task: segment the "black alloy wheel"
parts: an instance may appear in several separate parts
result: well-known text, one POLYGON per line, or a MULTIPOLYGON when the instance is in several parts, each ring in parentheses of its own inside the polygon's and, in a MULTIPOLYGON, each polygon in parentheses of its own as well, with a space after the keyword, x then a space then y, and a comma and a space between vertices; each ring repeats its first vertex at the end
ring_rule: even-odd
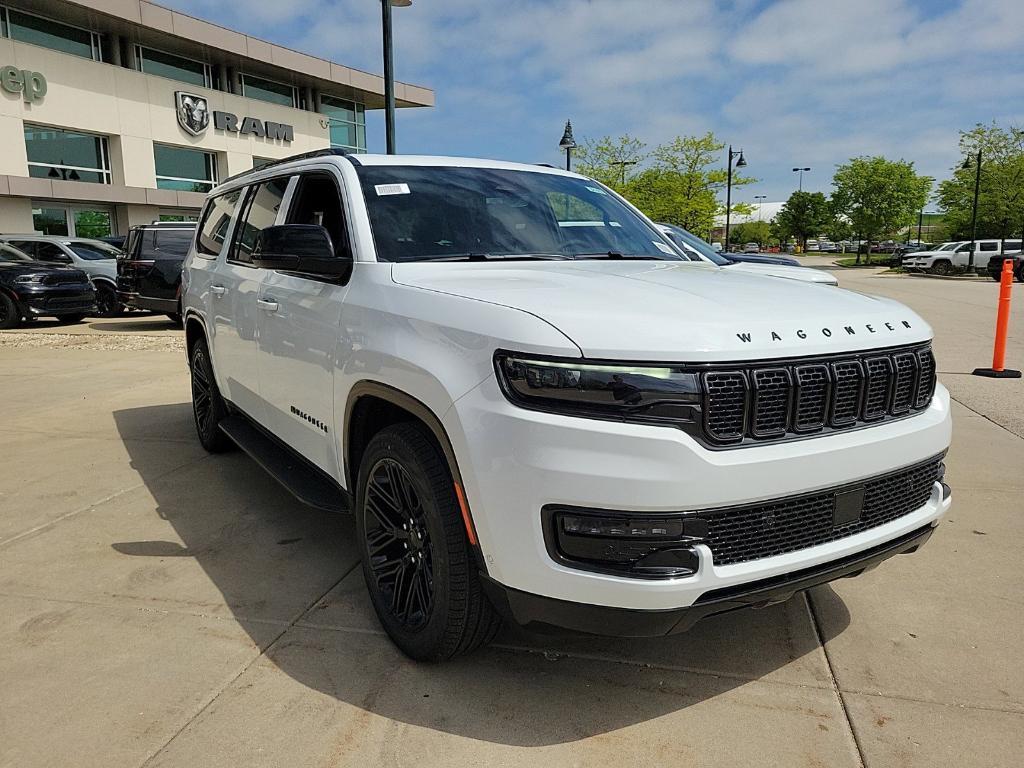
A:
POLYGON ((942 276, 949 276, 952 272, 952 263, 946 260, 939 260, 934 263, 930 271, 934 274, 942 276))
POLYGON ((21 316, 17 306, 11 298, 0 292, 0 329, 9 329, 17 327, 21 320, 21 316))
POLYGON ((121 313, 122 308, 116 294, 115 290, 106 285, 102 285, 97 288, 96 293, 97 316, 104 318, 109 318, 118 317, 121 313))
POLYGON ((419 422, 403 422, 386 427, 372 437, 361 457, 356 488, 356 524, 365 582, 374 609, 389 638, 408 656, 419 661, 442 661, 473 650, 493 639, 502 622, 483 592, 476 555, 468 537, 449 464, 432 433, 419 422))
POLYGON ((203 448, 212 453, 219 453, 231 449, 232 443, 225 433, 220 430, 219 423, 227 414, 227 408, 218 390, 209 358, 209 353, 205 341, 199 340, 193 347, 190 360, 192 398, 194 418, 198 436, 203 448))
POLYGON ((378 590, 385 599, 392 615, 405 628, 415 630, 425 625, 429 619, 434 602, 433 549, 430 534, 427 528, 423 505, 412 481, 405 469, 393 459, 385 458, 378 461, 369 473, 365 501, 366 509, 365 536, 369 565, 378 590))

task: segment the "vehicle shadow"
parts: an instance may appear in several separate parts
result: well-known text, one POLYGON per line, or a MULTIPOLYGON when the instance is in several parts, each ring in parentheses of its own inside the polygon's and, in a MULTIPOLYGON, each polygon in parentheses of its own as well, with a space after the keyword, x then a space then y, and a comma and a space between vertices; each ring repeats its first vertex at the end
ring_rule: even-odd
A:
POLYGON ((133 314, 116 319, 92 320, 88 321, 88 325, 91 330, 120 333, 164 331, 170 329, 180 329, 180 325, 165 315, 150 314, 137 316, 133 314))
MULTIPOLYGON (((572 742, 659 718, 766 677, 789 684, 826 688, 828 680, 818 638, 804 596, 760 610, 745 610, 704 620, 686 633, 665 638, 634 640, 559 635, 541 636, 506 627, 493 646, 445 664, 418 664, 403 657, 380 631, 369 606, 357 561, 352 518, 317 512, 298 503, 240 451, 222 454, 170 474, 158 453, 139 450, 140 441, 132 438, 147 430, 169 431, 192 419, 189 402, 120 410, 112 414, 132 463, 156 503, 156 514, 172 526, 181 543, 165 541, 110 542, 114 551, 127 558, 195 558, 239 624, 281 672, 310 689, 382 717, 451 734, 511 746, 543 746, 572 742)), ((850 618, 838 596, 826 587, 815 594, 815 603, 827 601, 830 617, 826 640, 844 631, 850 618)))

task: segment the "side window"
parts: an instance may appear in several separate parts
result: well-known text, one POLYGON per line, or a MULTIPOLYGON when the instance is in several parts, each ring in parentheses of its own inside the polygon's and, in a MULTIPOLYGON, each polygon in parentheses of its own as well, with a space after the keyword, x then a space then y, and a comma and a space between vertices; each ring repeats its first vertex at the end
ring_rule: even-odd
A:
POLYGON ((34 259, 36 258, 36 247, 37 243, 34 241, 10 241, 10 244, 24 252, 27 255, 34 259))
POLYGON ((235 190, 211 199, 204 212, 202 220, 199 225, 196 243, 198 253, 214 256, 218 255, 224 242, 232 221, 235 207, 240 195, 240 190, 235 190))
POLYGON ((58 245, 48 242, 42 242, 37 245, 35 258, 42 261, 67 264, 73 261, 58 245))
POLYGON ((154 258, 158 260, 182 260, 186 257, 194 234, 194 230, 188 229, 153 229, 152 234, 153 238, 154 258))
POLYGON ((980 242, 980 251, 987 252, 994 252, 998 250, 999 243, 994 242, 980 242))
POLYGON ((288 224, 318 224, 324 226, 330 234, 336 253, 342 244, 346 242, 346 230, 343 209, 337 183, 332 176, 326 173, 311 173, 300 176, 287 219, 288 224))
POLYGON ((248 197, 239 231, 236 235, 232 252, 230 256, 231 260, 246 263, 251 262, 251 255, 258 234, 264 229, 275 224, 285 191, 290 177, 282 177, 261 183, 253 188, 248 197))

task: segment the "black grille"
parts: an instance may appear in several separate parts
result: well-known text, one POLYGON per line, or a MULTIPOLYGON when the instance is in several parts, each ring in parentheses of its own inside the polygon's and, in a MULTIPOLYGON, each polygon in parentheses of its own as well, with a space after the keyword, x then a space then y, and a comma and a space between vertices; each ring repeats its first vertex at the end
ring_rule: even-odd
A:
POLYGON ((729 370, 706 370, 703 376, 704 437, 713 448, 741 445, 746 441, 762 442, 804 436, 811 433, 855 427, 908 415, 927 407, 935 388, 935 364, 931 348, 918 346, 834 356, 815 360, 774 361, 769 365, 731 366, 729 370))
POLYGON ((939 476, 940 457, 936 457, 925 463, 867 480, 856 486, 845 486, 816 493, 758 503, 753 505, 698 512, 694 515, 708 522, 709 530, 706 542, 710 548, 716 565, 734 564, 782 554, 837 540, 896 520, 920 508, 929 500, 933 486, 939 476), (834 524, 837 491, 844 491, 863 487, 863 506, 858 520, 838 526, 834 524))
POLYGON ((84 272, 76 270, 66 270, 47 275, 43 280, 43 284, 48 286, 70 284, 80 284, 88 281, 84 272))

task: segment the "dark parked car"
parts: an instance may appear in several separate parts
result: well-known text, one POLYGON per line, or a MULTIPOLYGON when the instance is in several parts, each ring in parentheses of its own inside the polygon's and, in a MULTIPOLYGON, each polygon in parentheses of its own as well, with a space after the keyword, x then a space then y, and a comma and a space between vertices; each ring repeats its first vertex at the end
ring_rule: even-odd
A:
POLYGON ((24 320, 52 316, 65 323, 76 323, 95 310, 95 291, 86 273, 79 269, 51 265, 33 260, 22 251, 6 243, 0 243, 0 329, 14 328, 24 320))
POLYGON ((112 235, 99 238, 97 238, 118 249, 123 250, 127 237, 123 235, 112 235))
POLYGON ((118 258, 117 271, 117 284, 118 298, 129 308, 152 310, 166 314, 175 322, 181 322, 180 294, 182 265, 195 232, 196 223, 182 222, 167 222, 135 226, 130 229, 123 257, 118 258))
POLYGON ((990 258, 986 268, 976 268, 978 274, 986 274, 997 282, 1001 281, 1001 275, 1003 268, 1003 262, 1008 259, 1013 261, 1013 273, 1017 282, 1024 282, 1024 260, 1019 253, 1015 255, 995 256, 990 258))

